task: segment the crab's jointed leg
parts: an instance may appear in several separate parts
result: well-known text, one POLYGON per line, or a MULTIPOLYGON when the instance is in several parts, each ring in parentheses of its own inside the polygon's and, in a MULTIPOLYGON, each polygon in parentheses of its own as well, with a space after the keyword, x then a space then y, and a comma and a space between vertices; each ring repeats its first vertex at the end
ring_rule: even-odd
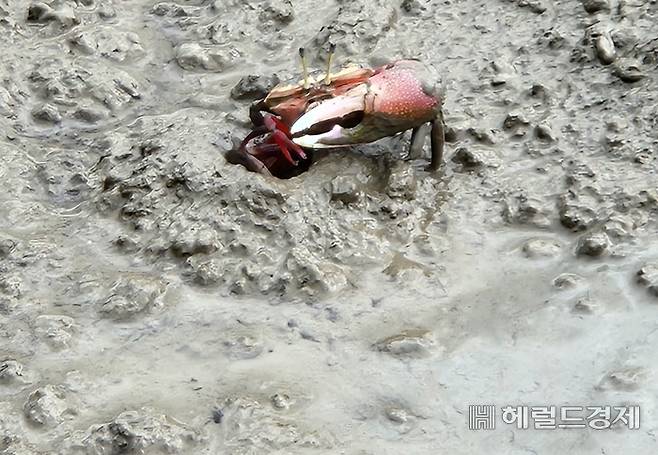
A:
POLYGON ((226 155, 227 161, 233 164, 239 164, 244 166, 248 171, 259 173, 263 175, 270 176, 272 175, 267 166, 263 163, 259 157, 248 152, 245 145, 245 148, 241 148, 228 151, 226 155))
POLYGON ((311 106, 290 128, 294 142, 306 148, 326 148, 368 143, 412 129, 411 155, 423 147, 423 125, 431 124, 432 170, 438 169, 441 164, 445 134, 441 112, 441 99, 432 76, 420 62, 412 60, 403 60, 379 68, 365 81, 352 86, 342 94, 319 102, 311 106))
POLYGON ((306 155, 300 146, 294 143, 290 138, 290 131, 287 125, 275 116, 265 111, 266 107, 261 103, 254 103, 250 109, 250 118, 255 127, 242 142, 240 146, 241 151, 246 152, 246 146, 252 140, 258 137, 270 134, 272 139, 278 144, 284 156, 291 164, 295 163, 288 150, 291 149, 302 159, 306 159, 306 155))
POLYGON ((443 160, 443 152, 445 141, 445 132, 443 116, 442 112, 440 110, 436 118, 432 121, 431 138, 431 159, 430 168, 433 172, 439 169, 443 160))
POLYGON ((412 129, 408 157, 410 159, 416 159, 421 157, 422 150, 425 140, 426 136, 425 125, 420 126, 412 129))
MULTIPOLYGON (((442 113, 440 111, 436 118, 428 124, 431 126, 431 162, 429 169, 434 171, 440 168, 442 161, 445 138, 444 125, 442 113)), ((408 156, 409 159, 416 159, 422 157, 422 151, 427 135, 427 129, 428 123, 414 128, 412 130, 408 156)))

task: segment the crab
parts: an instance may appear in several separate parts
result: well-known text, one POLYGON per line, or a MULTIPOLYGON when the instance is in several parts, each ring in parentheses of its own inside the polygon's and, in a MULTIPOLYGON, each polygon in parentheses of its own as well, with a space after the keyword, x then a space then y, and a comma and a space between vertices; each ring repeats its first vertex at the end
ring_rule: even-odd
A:
POLYGON ((445 137, 442 110, 442 97, 434 84, 429 68, 417 60, 398 60, 374 69, 354 66, 344 68, 335 74, 330 71, 334 50, 332 45, 325 76, 311 77, 308 72, 303 49, 299 49, 303 68, 303 81, 294 85, 278 85, 268 93, 266 97, 253 103, 250 108, 250 119, 255 127, 227 157, 230 162, 243 165, 249 170, 263 174, 281 177, 295 175, 310 166, 312 151, 316 149, 350 146, 372 142, 412 130, 410 156, 417 155, 425 140, 424 125, 431 124, 431 157, 430 170, 437 170, 441 164, 445 137))

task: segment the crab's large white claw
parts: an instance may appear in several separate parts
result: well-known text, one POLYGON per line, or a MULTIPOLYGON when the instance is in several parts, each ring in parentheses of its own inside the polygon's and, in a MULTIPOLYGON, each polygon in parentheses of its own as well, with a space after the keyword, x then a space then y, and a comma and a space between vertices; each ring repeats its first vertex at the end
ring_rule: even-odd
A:
POLYGON ((340 119, 346 118, 355 113, 362 113, 366 110, 365 103, 368 88, 366 84, 360 84, 351 89, 343 95, 323 101, 311 108, 290 127, 294 142, 303 147, 319 148, 344 145, 350 143, 348 138, 345 134, 347 130, 339 125, 340 119), (327 126, 331 130, 318 134, 313 134, 313 128, 323 123, 335 120, 336 124, 327 126), (294 137, 304 132, 309 132, 305 136, 294 137))
POLYGON ((402 60, 379 68, 367 81, 355 86, 343 94, 323 101, 312 107, 292 125, 291 130, 294 142, 302 147, 315 148, 333 147, 372 142, 385 137, 397 134, 435 120, 441 109, 441 98, 434 93, 434 86, 427 82, 430 78, 426 75, 425 67, 419 62, 411 60, 402 60))
POLYGON ((325 148, 340 147, 352 142, 348 135, 346 134, 346 130, 339 125, 335 125, 329 132, 315 135, 305 135, 293 139, 293 142, 302 147, 315 149, 320 148, 325 148))

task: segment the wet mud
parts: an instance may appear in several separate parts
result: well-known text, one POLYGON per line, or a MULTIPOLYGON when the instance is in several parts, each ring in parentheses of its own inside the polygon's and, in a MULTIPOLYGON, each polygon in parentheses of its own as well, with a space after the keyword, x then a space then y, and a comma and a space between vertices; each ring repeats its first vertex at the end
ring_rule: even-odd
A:
POLYGON ((0 454, 367 454, 496 453, 654 453, 657 422, 658 219, 658 5, 653 1, 452 0, 356 1, 261 0, 233 1, 0 0, 0 151, 0 454), (373 65, 400 58, 418 58, 435 68, 445 89, 446 162, 438 173, 428 173, 429 139, 422 157, 407 157, 409 133, 365 146, 316 153, 309 170, 285 181, 248 172, 224 157, 249 131, 248 105, 280 81, 298 78, 297 48, 308 48, 316 68, 323 68, 330 43, 337 44, 337 62, 373 65), (519 430, 510 425, 488 433, 468 430, 467 405, 618 405, 641 404, 642 430, 568 431, 519 430))

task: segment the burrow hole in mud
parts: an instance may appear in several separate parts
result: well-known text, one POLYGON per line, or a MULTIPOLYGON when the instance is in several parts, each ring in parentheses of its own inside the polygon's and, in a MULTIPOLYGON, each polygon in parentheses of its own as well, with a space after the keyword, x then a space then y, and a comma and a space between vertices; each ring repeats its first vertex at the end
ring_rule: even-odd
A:
MULTIPOLYGON (((280 155, 276 155, 260 160, 273 176, 282 179, 288 179, 296 177, 308 171, 313 163, 313 159, 316 154, 313 149, 307 148, 304 150, 306 155, 306 159, 299 159, 296 166, 292 166, 280 155)), ((306 135, 317 135, 330 132, 337 125, 347 130, 357 127, 363 120, 365 115, 364 111, 360 110, 351 112, 341 116, 321 121, 302 131, 292 137, 298 137, 306 135)), ((233 150, 226 155, 228 161, 233 164, 240 164, 252 170, 253 162, 250 164, 251 158, 239 153, 237 150, 233 150)))
MULTIPOLYGON (((347 114, 338 118, 334 118, 319 122, 308 129, 299 133, 299 135, 316 135, 330 132, 337 124, 345 129, 350 129, 356 127, 363 121, 365 113, 361 109, 347 114)), ((304 149, 308 158, 299 161, 297 166, 291 168, 277 169, 269 169, 275 177, 283 179, 288 179, 299 176, 308 170, 311 166, 313 162, 314 150, 310 149, 304 149)))

